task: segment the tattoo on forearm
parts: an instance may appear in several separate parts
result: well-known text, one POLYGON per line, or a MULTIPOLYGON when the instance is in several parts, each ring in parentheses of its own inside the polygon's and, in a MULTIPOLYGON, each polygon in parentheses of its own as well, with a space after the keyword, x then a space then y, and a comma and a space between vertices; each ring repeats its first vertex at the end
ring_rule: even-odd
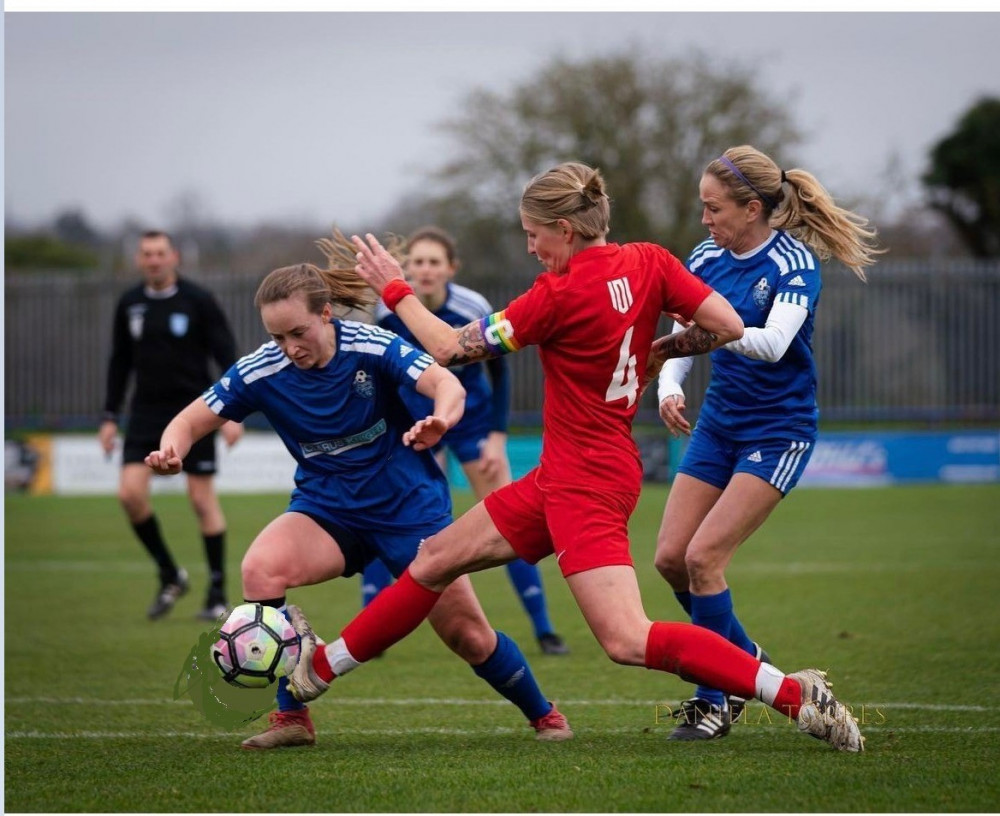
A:
POLYGON ((449 366, 463 364, 478 361, 492 356, 488 350, 478 321, 473 321, 458 331, 457 341, 462 351, 454 354, 448 363, 449 366))
POLYGON ((653 348, 653 353, 658 360, 664 361, 668 359, 698 355, 711 351, 718 340, 718 335, 695 325, 684 330, 655 341, 653 348))

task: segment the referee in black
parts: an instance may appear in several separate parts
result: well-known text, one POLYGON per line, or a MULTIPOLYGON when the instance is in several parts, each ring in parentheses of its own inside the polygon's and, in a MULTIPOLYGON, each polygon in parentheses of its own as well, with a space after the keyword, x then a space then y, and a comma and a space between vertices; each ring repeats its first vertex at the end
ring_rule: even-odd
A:
MULTIPOLYGON (((113 452, 118 432, 119 416, 130 375, 135 372, 135 384, 124 443, 118 496, 133 530, 158 567, 159 587, 147 614, 152 621, 166 615, 189 587, 188 573, 176 563, 165 542, 150 501, 151 470, 144 464, 145 455, 159 447, 161 433, 171 419, 216 380, 208 370, 211 357, 223 372, 236 361, 236 345, 230 326, 215 297, 206 289, 178 276, 180 258, 169 235, 160 231, 146 231, 140 238, 136 261, 144 282, 124 292, 116 307, 103 417, 98 436, 106 456, 113 452)), ((196 443, 184 461, 188 495, 203 537, 210 578, 205 605, 197 617, 213 621, 226 610, 224 555, 226 522, 213 484, 216 465, 214 433, 196 443)), ((242 425, 230 421, 221 429, 225 441, 232 446, 242 434, 242 425)))

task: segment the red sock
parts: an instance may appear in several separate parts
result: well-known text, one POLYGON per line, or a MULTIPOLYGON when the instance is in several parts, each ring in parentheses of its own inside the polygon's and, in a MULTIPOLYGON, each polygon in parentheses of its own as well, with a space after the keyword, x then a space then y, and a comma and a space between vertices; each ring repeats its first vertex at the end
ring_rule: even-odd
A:
POLYGON ((788 677, 785 677, 772 705, 773 708, 786 715, 793 720, 797 718, 801 704, 802 689, 799 683, 795 680, 788 677))
POLYGON ((755 697, 757 672, 760 665, 759 661, 718 634, 700 626, 684 623, 653 622, 646 645, 645 667, 674 673, 688 681, 718 689, 724 692, 749 699, 755 697))
POLYGON ((313 655, 312 664, 314 670, 321 680, 328 683, 333 681, 335 674, 330 664, 324 646, 326 645, 318 642, 318 647, 313 655))
MULTIPOLYGON (((757 698, 756 689, 757 674, 761 665, 759 661, 724 638, 705 628, 685 623, 653 622, 646 645, 645 665, 649 668, 662 670, 677 674, 686 680, 718 689, 748 699, 757 698)), ((801 703, 801 685, 795 680, 785 676, 771 706, 792 719, 798 716, 801 703)))
POLYGON ((371 603, 348 624, 341 634, 350 653, 357 661, 364 662, 376 656, 413 631, 428 615, 442 593, 425 588, 416 582, 406 569, 394 584, 382 590, 371 603))

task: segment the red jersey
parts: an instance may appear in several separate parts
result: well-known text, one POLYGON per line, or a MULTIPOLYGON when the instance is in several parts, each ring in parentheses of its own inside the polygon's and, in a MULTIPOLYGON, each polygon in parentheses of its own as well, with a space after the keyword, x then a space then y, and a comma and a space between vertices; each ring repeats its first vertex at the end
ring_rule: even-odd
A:
POLYGON ((492 348, 512 351, 527 345, 538 345, 544 376, 543 433, 540 486, 553 483, 637 492, 641 484, 642 464, 631 430, 645 376, 648 355, 662 312, 671 312, 690 319, 712 289, 686 270, 682 263, 665 249, 649 242, 591 247, 573 256, 563 274, 541 273, 530 290, 512 301, 504 311, 484 319, 484 335, 492 348))

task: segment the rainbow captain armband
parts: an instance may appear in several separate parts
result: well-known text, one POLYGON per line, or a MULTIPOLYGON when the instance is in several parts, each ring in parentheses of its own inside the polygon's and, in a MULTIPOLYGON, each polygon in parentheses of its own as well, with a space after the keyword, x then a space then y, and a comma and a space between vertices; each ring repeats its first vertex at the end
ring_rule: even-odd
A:
POLYGON ((497 356, 519 350, 521 346, 515 338, 513 325, 505 318, 506 310, 486 316, 480 319, 480 327, 487 350, 493 355, 497 356))

